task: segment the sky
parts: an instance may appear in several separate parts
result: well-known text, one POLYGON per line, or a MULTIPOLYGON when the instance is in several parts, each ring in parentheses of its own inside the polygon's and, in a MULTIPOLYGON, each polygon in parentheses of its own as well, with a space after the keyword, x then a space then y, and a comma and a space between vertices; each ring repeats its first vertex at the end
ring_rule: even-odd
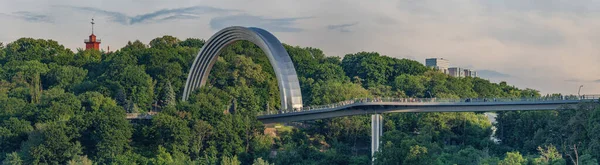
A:
POLYGON ((43 38, 55 40, 73 50, 84 47, 83 41, 91 32, 90 18, 94 18, 96 23, 94 32, 102 41, 101 48, 114 50, 122 47, 129 41, 139 40, 147 44, 151 39, 165 35, 171 35, 181 39, 190 38, 207 39, 218 30, 230 26, 249 26, 262 28, 271 32, 282 42, 292 45, 321 48, 328 56, 340 56, 361 51, 375 52, 392 57, 412 59, 424 63, 425 59, 434 57, 449 59, 451 66, 470 68, 479 71, 480 77, 496 82, 505 81, 520 88, 531 88, 539 90, 543 94, 552 93, 577 94, 580 85, 584 85, 580 94, 600 94, 600 24, 600 1, 586 0, 384 0, 198 0, 106 0, 98 1, 76 0, 0 0, 0 42, 9 43, 21 37, 43 38))

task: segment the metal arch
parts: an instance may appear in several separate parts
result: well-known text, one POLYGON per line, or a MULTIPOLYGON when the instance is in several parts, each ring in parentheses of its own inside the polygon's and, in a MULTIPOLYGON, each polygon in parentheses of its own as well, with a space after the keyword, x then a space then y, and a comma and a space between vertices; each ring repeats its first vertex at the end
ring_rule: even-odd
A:
POLYGON ((182 100, 186 101, 192 91, 205 85, 209 74, 213 66, 224 47, 236 41, 243 40, 249 41, 257 45, 264 51, 273 67, 278 83, 281 99, 281 109, 302 108, 302 97, 299 82, 296 71, 289 55, 279 40, 273 35, 267 31, 259 28, 251 27, 249 28, 237 26, 233 26, 221 30, 211 37, 202 48, 196 57, 190 69, 183 93, 182 100))

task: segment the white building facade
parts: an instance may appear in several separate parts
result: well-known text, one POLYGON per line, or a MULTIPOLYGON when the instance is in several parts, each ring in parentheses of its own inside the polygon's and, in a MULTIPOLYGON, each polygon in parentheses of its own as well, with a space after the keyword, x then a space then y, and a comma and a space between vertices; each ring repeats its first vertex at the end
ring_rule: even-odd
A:
POLYGON ((433 68, 439 71, 454 77, 477 77, 477 72, 473 70, 464 68, 456 67, 450 67, 449 68, 450 64, 449 60, 442 58, 427 58, 425 62, 425 65, 430 68, 433 68))
POLYGON ((429 58, 427 59, 426 60, 426 66, 429 67, 436 69, 444 73, 448 74, 449 62, 450 64, 449 60, 442 58, 429 58))

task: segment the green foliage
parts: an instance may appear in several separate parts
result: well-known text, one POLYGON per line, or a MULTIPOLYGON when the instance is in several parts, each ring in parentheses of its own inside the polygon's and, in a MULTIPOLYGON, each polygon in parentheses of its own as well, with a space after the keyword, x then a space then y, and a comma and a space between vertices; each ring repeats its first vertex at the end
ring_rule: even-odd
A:
POLYGON ((201 39, 193 38, 189 38, 185 40, 180 42, 179 45, 185 47, 189 47, 198 48, 198 49, 202 47, 204 45, 205 41, 201 39))
POLYGON ((242 163, 238 160, 237 156, 230 157, 226 156, 223 156, 221 161, 221 165, 239 165, 242 163))
POLYGON ((166 149, 161 146, 159 146, 158 149, 158 155, 157 153, 156 158, 152 159, 152 161, 151 161, 153 165, 165 165, 174 164, 175 161, 174 160, 170 153, 167 152, 166 149))
POLYGON ((112 93, 113 97, 117 97, 118 91, 125 93, 125 102, 120 102, 119 105, 124 105, 125 109, 129 112, 143 111, 149 109, 152 102, 154 93, 153 88, 154 85, 150 76, 144 72, 144 71, 141 67, 133 66, 126 66, 123 70, 115 71, 109 74, 103 75, 104 83, 105 84, 112 89, 112 93), (132 107, 138 107, 141 109, 134 108, 132 107))
POLYGON ((48 40, 27 38, 21 38, 14 42, 7 44, 5 49, 6 55, 3 62, 10 61, 29 61, 31 60, 40 61, 44 63, 48 63, 51 62, 54 56, 59 56, 64 55, 73 54, 70 50, 61 45, 57 42, 52 40, 48 40))
POLYGON ((178 46, 180 40, 172 36, 165 35, 165 36, 151 40, 149 45, 153 48, 162 49, 174 47, 178 46))
POLYGON ((80 154, 82 149, 81 144, 75 140, 79 135, 73 128, 68 126, 65 122, 49 122, 51 123, 37 124, 35 130, 31 132, 27 141, 25 141, 21 147, 21 154, 26 165, 27 164, 64 164, 71 160, 80 154))
POLYGON ((175 93, 172 86, 170 82, 166 82, 163 89, 162 90, 160 96, 160 101, 159 99, 160 106, 166 107, 169 106, 175 106, 177 102, 176 103, 176 98, 175 93))
POLYGON ((364 80, 363 86, 368 87, 373 86, 379 84, 387 84, 388 76, 391 75, 390 71, 394 68, 388 64, 389 62, 384 56, 380 56, 377 52, 360 52, 355 54, 349 54, 345 56, 342 62, 342 66, 348 77, 352 77, 357 76, 364 80))
POLYGON ((105 163, 112 162, 120 155, 124 154, 130 147, 128 141, 132 135, 132 129, 130 123, 123 117, 125 116, 124 111, 121 107, 114 105, 114 101, 110 100, 110 105, 104 105, 97 111, 90 112, 83 118, 90 122, 90 126, 84 132, 84 136, 82 137, 82 141, 87 142, 85 152, 93 157, 98 162, 103 162, 105 163))
POLYGON ((18 150, 20 147, 21 142, 27 140, 27 134, 32 131, 33 131, 33 127, 31 126, 30 122, 22 119, 18 119, 14 117, 12 117, 7 120, 0 122, 0 153, 9 153, 18 150))
POLYGON ((152 119, 152 128, 155 132, 155 136, 156 144, 160 144, 164 145, 167 150, 175 152, 187 153, 189 149, 188 143, 190 145, 191 135, 191 131, 186 120, 183 120, 173 116, 167 115, 159 114, 152 119))
POLYGON ((88 160, 87 156, 77 156, 73 159, 71 160, 66 164, 71 165, 93 165, 93 163, 89 158, 88 160))
POLYGON ((533 160, 535 164, 541 164, 539 165, 545 164, 554 165, 565 164, 565 160, 563 159, 561 154, 557 151, 556 147, 552 145, 548 145, 550 146, 546 146, 545 149, 541 147, 538 147, 538 151, 540 152, 540 157, 533 160))
MULTIPOLYGON (((280 125, 274 136, 264 134, 265 126, 256 119, 256 114, 263 111, 277 111, 280 105, 279 88, 270 61, 259 47, 247 41, 236 42, 224 49, 214 64, 205 86, 192 93, 186 102, 179 101, 189 69, 200 48, 205 44, 205 40, 190 38, 182 41, 172 36, 164 36, 151 40, 148 45, 139 41, 129 42, 116 52, 103 52, 96 50, 79 50, 75 53, 52 40, 23 38, 4 46, 0 43, 0 159, 5 164, 259 164, 370 164, 370 119, 368 115, 361 115, 280 125), (151 121, 125 120, 126 112, 144 112, 161 111, 151 121)), ((579 149, 579 162, 583 164, 596 164, 600 154, 600 140, 594 136, 600 133, 600 105, 592 103, 580 105, 576 110, 525 112, 498 112, 495 137, 503 141, 495 144, 491 139, 492 125, 483 113, 397 113, 384 115, 384 134, 381 147, 375 158, 377 164, 499 164, 526 163, 523 152, 532 164, 565 164, 568 155, 574 155, 574 151, 568 149, 575 144, 579 149), (504 159, 499 158, 508 151, 519 151, 507 153, 504 159)), ((304 105, 308 107, 367 97, 423 97, 435 99, 450 98, 505 97, 519 99, 540 96, 539 91, 532 89, 520 89, 503 82, 496 84, 480 78, 456 78, 427 68, 417 61, 384 56, 374 52, 360 52, 342 57, 326 56, 321 49, 284 45, 296 68, 303 96, 304 105)))
POLYGON ((87 70, 78 67, 68 66, 63 66, 57 65, 53 63, 49 65, 49 70, 47 74, 43 77, 44 84, 44 88, 60 88, 69 90, 72 87, 82 82, 85 78, 88 72, 87 70))
POLYGON ((579 156, 579 163, 582 165, 597 165, 598 163, 597 159, 593 158, 592 155, 588 154, 584 154, 584 155, 579 156))
POLYGON ((395 78, 395 80, 393 86, 396 90, 403 91, 405 91, 406 95, 410 97, 423 97, 426 89, 423 83, 424 79, 424 77, 405 74, 404 74, 395 78))
POLYGON ((268 162, 269 161, 264 160, 260 157, 256 159, 255 159, 252 165, 275 165, 268 162))
POLYGON ((508 152, 506 153, 506 157, 497 164, 502 165, 521 165, 526 163, 528 161, 524 158, 523 158, 521 154, 517 151, 515 152, 508 152))
POLYGON ((23 161, 20 156, 17 152, 13 152, 11 153, 6 155, 5 159, 2 161, 2 165, 22 165, 23 163, 23 161))
POLYGON ((309 105, 322 105, 327 104, 334 103, 355 98, 363 98, 369 96, 369 92, 363 88, 356 84, 345 82, 327 81, 329 82, 318 83, 314 84, 311 93, 313 97, 309 102, 307 101, 309 105), (336 95, 332 95, 333 92, 336 95))

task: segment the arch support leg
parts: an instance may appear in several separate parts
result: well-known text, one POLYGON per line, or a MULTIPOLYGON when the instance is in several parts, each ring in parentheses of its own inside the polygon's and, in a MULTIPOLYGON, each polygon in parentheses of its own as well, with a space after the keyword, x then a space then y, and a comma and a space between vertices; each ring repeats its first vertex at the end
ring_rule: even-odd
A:
POLYGON ((375 159, 375 154, 378 150, 379 151, 380 142, 380 138, 383 134, 383 116, 380 114, 375 114, 371 116, 371 134, 372 132, 371 140, 371 144, 372 160, 374 163, 375 159))

